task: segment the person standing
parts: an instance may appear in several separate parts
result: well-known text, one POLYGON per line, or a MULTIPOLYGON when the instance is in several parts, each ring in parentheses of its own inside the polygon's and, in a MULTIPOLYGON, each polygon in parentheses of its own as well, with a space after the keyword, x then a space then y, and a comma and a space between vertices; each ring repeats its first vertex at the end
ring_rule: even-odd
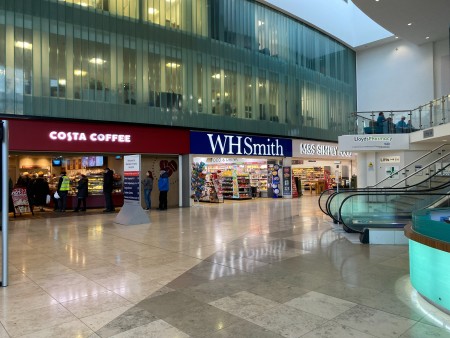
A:
POLYGON ((167 196, 169 188, 169 180, 167 170, 164 169, 160 171, 160 176, 158 182, 158 187, 160 192, 159 197, 159 206, 158 210, 167 210, 167 196))
POLYGON ((396 128, 396 129, 398 133, 402 133, 406 132, 407 125, 405 121, 405 116, 402 116, 400 121, 397 123, 396 128))
POLYGON ((58 199, 59 209, 60 212, 64 212, 66 211, 67 199, 68 192, 70 188, 70 180, 67 176, 65 171, 62 171, 58 182, 57 191, 60 198, 58 199))
POLYGON ((32 189, 33 195, 34 205, 39 206, 40 210, 40 211, 44 211, 44 207, 47 203, 47 197, 50 193, 49 185, 44 176, 43 172, 39 172, 37 177, 33 182, 32 189))
POLYGON ((114 212, 115 210, 113 203, 112 197, 113 187, 113 183, 114 179, 112 170, 108 168, 106 168, 105 167, 103 179, 104 177, 103 186, 103 191, 105 198, 105 210, 102 211, 105 212, 114 212))
POLYGON ((143 186, 144 192, 144 197, 146 205, 146 209, 144 210, 150 210, 151 208, 151 194, 153 187, 153 175, 151 171, 146 171, 146 176, 141 182, 143 186))
POLYGON ((384 133, 384 130, 386 119, 383 112, 380 112, 378 117, 377 120, 377 124, 376 133, 381 134, 379 133, 384 133))
POLYGON ((86 211, 86 201, 88 194, 88 179, 85 174, 81 174, 78 182, 77 189, 77 205, 75 209, 74 208, 74 212, 78 212, 79 210, 84 211, 86 211), (83 206, 80 210, 81 204, 83 204, 83 206))

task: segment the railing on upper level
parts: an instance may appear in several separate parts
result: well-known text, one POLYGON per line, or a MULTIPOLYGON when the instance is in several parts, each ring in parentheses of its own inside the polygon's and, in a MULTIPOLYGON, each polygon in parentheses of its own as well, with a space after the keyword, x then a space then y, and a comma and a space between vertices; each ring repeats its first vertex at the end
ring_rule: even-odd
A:
POLYGON ((408 133, 448 123, 450 122, 450 95, 447 95, 411 110, 372 111, 368 112, 356 112, 352 113, 349 122, 349 134, 380 134, 403 133, 408 133))

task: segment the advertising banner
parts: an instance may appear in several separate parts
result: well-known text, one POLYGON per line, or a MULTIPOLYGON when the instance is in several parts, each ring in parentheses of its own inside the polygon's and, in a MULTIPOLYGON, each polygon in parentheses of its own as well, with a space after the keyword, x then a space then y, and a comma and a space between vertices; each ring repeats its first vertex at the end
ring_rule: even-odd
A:
POLYGON ((20 213, 31 212, 31 211, 28 198, 26 189, 24 188, 14 188, 12 191, 12 199, 14 207, 16 212, 20 213))
POLYGON ((291 188, 292 186, 292 184, 291 179, 292 181, 291 174, 291 167, 289 166, 287 167, 283 167, 283 195, 286 196, 290 196, 292 192, 291 188))
POLYGON ((124 157, 124 188, 123 186, 124 194, 124 203, 135 203, 140 204, 140 174, 141 160, 140 155, 129 155, 124 157))

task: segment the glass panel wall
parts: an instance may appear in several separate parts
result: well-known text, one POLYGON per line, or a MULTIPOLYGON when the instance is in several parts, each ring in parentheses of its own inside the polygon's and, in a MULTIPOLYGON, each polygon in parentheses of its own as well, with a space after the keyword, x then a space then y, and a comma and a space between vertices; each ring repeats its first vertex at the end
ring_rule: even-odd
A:
POLYGON ((34 1, 33 13, 11 11, 13 0, 7 0, 11 5, 0 4, 0 113, 121 121, 143 123, 226 130, 334 140, 345 131, 347 113, 355 110, 355 53, 329 37, 262 4, 243 0, 108 0, 34 1), (130 108, 136 114, 128 114, 130 108))

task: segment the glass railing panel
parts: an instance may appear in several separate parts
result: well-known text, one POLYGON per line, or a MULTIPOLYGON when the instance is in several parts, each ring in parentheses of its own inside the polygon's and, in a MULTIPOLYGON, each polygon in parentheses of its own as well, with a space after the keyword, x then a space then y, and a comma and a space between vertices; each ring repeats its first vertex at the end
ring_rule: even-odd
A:
POLYGON ((373 228, 384 228, 403 227, 407 221, 411 219, 414 211, 426 208, 440 200, 445 199, 444 203, 447 203, 448 196, 446 192, 439 193, 435 192, 430 194, 418 193, 379 193, 365 194, 361 193, 348 196, 342 203, 339 213, 340 219, 345 226, 355 231, 362 232, 364 228, 370 227, 373 228))

